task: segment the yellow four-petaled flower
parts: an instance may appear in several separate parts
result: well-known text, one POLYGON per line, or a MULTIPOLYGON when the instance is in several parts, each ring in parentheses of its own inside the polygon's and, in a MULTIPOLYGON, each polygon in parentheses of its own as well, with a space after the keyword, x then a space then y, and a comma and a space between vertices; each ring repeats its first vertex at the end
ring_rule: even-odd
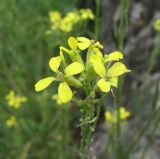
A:
POLYGON ((68 77, 79 74, 80 73, 84 70, 84 68, 82 64, 78 62, 74 62, 67 66, 64 70, 64 72, 60 72, 59 69, 62 59, 61 55, 50 59, 49 64, 49 65, 51 69, 57 76, 54 77, 54 76, 47 77, 43 79, 42 79, 35 84, 35 90, 38 91, 44 90, 46 88, 53 82, 55 81, 59 81, 60 83, 58 89, 58 95, 60 99, 63 103, 65 103, 69 102, 72 98, 73 94, 67 81, 65 77, 68 77))

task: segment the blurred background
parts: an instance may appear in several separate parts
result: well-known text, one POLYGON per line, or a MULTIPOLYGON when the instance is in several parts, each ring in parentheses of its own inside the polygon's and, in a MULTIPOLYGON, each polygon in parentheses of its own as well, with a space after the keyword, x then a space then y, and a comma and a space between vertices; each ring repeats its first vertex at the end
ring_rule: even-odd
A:
POLYGON ((79 123, 79 111, 75 106, 75 104, 59 106, 52 95, 57 91, 57 86, 53 86, 42 92, 36 93, 34 89, 34 85, 38 80, 51 74, 48 64, 49 59, 58 54, 60 45, 67 46, 67 40, 69 36, 83 36, 100 41, 104 47, 103 52, 106 54, 118 50, 122 51, 124 55, 124 62, 132 71, 121 79, 118 90, 115 91, 116 98, 110 93, 103 103, 100 116, 96 130, 93 135, 93 142, 91 146, 90 159, 107 159, 125 159, 125 152, 132 159, 159 159, 160 153, 160 96, 159 92, 160 74, 160 20, 160 4, 160 0, 88 0, 84 1, 80 0, 63 0, 59 1, 55 0, 0 0, 0 159, 76 159, 80 158, 79 146, 80 142, 79 123), (117 104, 126 108, 131 114, 121 126, 121 135, 117 138, 111 135, 110 129, 104 118, 104 110, 114 110, 117 104))

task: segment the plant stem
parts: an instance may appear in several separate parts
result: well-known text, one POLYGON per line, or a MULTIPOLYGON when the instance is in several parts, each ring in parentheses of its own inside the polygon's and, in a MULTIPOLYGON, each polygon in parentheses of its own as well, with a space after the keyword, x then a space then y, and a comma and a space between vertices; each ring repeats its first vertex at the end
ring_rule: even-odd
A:
POLYGON ((125 31, 127 26, 128 20, 128 13, 129 5, 128 0, 121 0, 120 3, 120 22, 118 32, 118 48, 121 52, 123 50, 124 44, 125 31))
POLYGON ((91 158, 89 156, 89 150, 91 143, 91 138, 92 134, 95 130, 99 116, 100 112, 100 101, 99 103, 95 103, 91 105, 90 104, 86 104, 85 100, 80 107, 81 107, 81 151, 83 155, 83 159, 87 159, 91 158))
POLYGON ((100 26, 99 23, 100 25, 100 15, 99 17, 100 13, 100 0, 95 0, 96 5, 95 12, 95 22, 94 35, 94 39, 97 40, 99 35, 99 32, 100 28, 99 30, 100 26))

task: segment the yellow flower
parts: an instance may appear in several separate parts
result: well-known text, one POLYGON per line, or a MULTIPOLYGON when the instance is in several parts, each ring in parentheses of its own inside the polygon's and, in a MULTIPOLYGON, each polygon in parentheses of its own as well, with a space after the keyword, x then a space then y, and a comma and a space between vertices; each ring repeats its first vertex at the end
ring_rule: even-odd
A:
POLYGON ((79 47, 80 50, 84 50, 88 48, 90 46, 91 42, 92 41, 87 38, 83 37, 73 38, 75 37, 69 37, 68 40, 68 44, 71 50, 69 50, 61 46, 60 49, 69 54, 69 55, 73 55, 77 50, 79 47))
POLYGON ((56 23, 60 21, 61 19, 61 13, 58 11, 50 11, 49 14, 50 22, 52 23, 56 23))
POLYGON ((78 37, 77 39, 78 43, 78 47, 80 50, 84 50, 90 47, 91 45, 93 49, 100 49, 98 48, 102 49, 104 47, 98 42, 94 43, 96 42, 93 40, 91 40, 85 37, 78 37))
POLYGON ((123 59, 123 54, 121 52, 117 51, 113 52, 108 55, 105 55, 104 60, 105 64, 107 62, 113 61, 117 61, 123 59))
POLYGON ((73 55, 74 55, 77 50, 78 43, 77 39, 73 37, 69 37, 68 40, 68 44, 70 48, 70 50, 65 48, 66 47, 60 46, 60 50, 63 51, 72 56, 73 55))
POLYGON ((71 49, 68 49, 62 46, 60 46, 60 51, 62 52, 63 51, 68 54, 69 54, 70 57, 72 61, 75 61, 81 63, 83 65, 84 65, 83 61, 80 55, 79 54, 80 51, 78 49, 78 40, 77 39, 73 37, 69 37, 68 40, 68 44, 70 48, 71 49))
POLYGON ((64 73, 60 72, 59 69, 61 62, 62 61, 61 56, 57 56, 50 59, 49 64, 50 67, 53 72, 56 73, 57 76, 55 77, 47 77, 38 81, 35 85, 35 90, 37 91, 41 91, 48 87, 51 83, 55 81, 59 81, 60 83, 58 89, 58 95, 60 99, 63 103, 65 103, 69 102, 72 98, 73 94, 69 86, 69 84, 72 85, 75 80, 72 76, 81 73, 84 69, 83 65, 81 63, 75 62, 74 62, 69 65, 64 69, 64 73))
POLYGON ((81 18, 85 20, 88 19, 92 19, 93 20, 95 18, 93 12, 92 13, 91 9, 80 9, 79 11, 81 15, 81 18))
POLYGON ((78 42, 78 47, 80 50, 84 50, 88 48, 91 44, 91 40, 87 39, 89 38, 83 37, 79 37, 77 38, 78 42))
POLYGON ((9 127, 11 127, 15 125, 16 124, 16 120, 15 116, 11 116, 7 121, 6 119, 6 125, 9 127))
POLYGON ((14 91, 12 89, 5 97, 5 98, 7 101, 7 103, 9 106, 14 108, 17 109, 23 104, 21 103, 25 103, 27 100, 27 98, 23 96, 20 96, 16 95, 14 91))
POLYGON ((63 18, 62 19, 59 26, 61 30, 65 32, 69 32, 73 29, 73 25, 77 23, 78 22, 80 18, 78 14, 75 12, 68 12, 70 13, 66 13, 68 14, 63 18))
MULTIPOLYGON (((116 111, 111 112, 107 111, 105 113, 105 119, 106 121, 114 124, 118 122, 118 113, 117 115, 118 112, 116 111)), ((124 107, 120 107, 119 110, 119 114, 120 121, 122 121, 128 118, 129 116, 130 118, 130 112, 127 111, 124 107)))
POLYGON ((106 66, 102 65, 104 67, 99 67, 96 71, 97 71, 96 73, 101 77, 103 78, 99 80, 98 80, 97 84, 101 91, 104 92, 108 92, 111 90, 109 89, 104 89, 112 86, 117 87, 118 79, 119 76, 125 73, 131 71, 127 69, 123 63, 119 62, 118 62, 114 64, 108 69, 109 70, 105 73, 106 72, 102 72, 102 69, 106 68, 105 67, 106 66))
POLYGON ((124 58, 121 52, 115 51, 117 52, 113 52, 108 55, 107 54, 104 58, 101 53, 97 54, 98 53, 93 54, 90 56, 90 60, 93 65, 94 70, 101 79, 98 80, 97 83, 98 86, 102 92, 109 92, 111 86, 116 87, 117 87, 118 81, 118 77, 123 74, 127 72, 130 72, 122 62, 117 62, 113 64, 110 68, 106 69, 105 63, 106 64, 108 63, 106 62, 117 61, 124 58))
POLYGON ((52 26, 51 27, 52 30, 56 30, 59 26, 61 21, 61 16, 60 12, 56 11, 50 11, 49 14, 50 21, 52 26))
POLYGON ((92 19, 94 19, 94 15, 90 9, 80 9, 79 11, 69 12, 63 17, 62 17, 60 12, 56 11, 50 11, 49 13, 49 17, 51 24, 51 29, 47 31, 46 30, 46 34, 51 34, 53 31, 58 30, 63 31, 61 32, 66 32, 66 33, 70 32, 74 29, 74 25, 78 23, 78 22, 82 22, 81 23, 88 19, 94 20, 92 19))
POLYGON ((154 28, 156 31, 160 31, 160 19, 157 19, 154 23, 154 28))

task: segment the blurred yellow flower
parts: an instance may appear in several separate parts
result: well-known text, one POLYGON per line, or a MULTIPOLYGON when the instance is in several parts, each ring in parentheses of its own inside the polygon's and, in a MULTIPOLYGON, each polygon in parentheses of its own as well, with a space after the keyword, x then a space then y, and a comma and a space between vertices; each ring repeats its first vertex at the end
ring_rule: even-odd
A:
POLYGON ((82 22, 88 19, 94 20, 92 19, 94 19, 94 15, 92 11, 89 9, 79 9, 81 10, 70 12, 69 11, 66 15, 62 17, 61 13, 58 11, 50 11, 49 13, 49 17, 51 24, 51 29, 46 32, 46 34, 50 34, 54 31, 59 29, 60 31, 65 32, 71 32, 73 29, 75 24, 76 24, 81 21, 82 22))
POLYGON ((5 98, 7 101, 7 103, 9 106, 14 108, 17 109, 23 104, 21 103, 25 103, 27 100, 27 98, 23 96, 16 95, 14 91, 12 89, 5 97, 5 98))
POLYGON ((15 116, 11 116, 7 121, 6 119, 6 125, 9 127, 11 127, 15 125, 16 124, 16 120, 15 116))
POLYGON ((67 13, 67 14, 61 21, 59 27, 62 31, 66 32, 70 32, 73 28, 73 25, 78 22, 80 17, 79 16, 76 12, 71 12, 67 13))
POLYGON ((156 31, 160 31, 160 19, 157 19, 154 23, 154 28, 156 31))
POLYGON ((56 25, 57 24, 61 21, 61 13, 57 11, 50 11, 49 14, 50 21, 51 23, 56 25))
MULTIPOLYGON (((113 124, 118 122, 118 114, 116 113, 118 113, 115 109, 113 112, 107 111, 105 113, 105 120, 110 123, 114 123, 113 124)), ((120 121, 122 121, 128 118, 129 116, 130 118, 130 112, 127 111, 124 107, 120 107, 119 110, 119 115, 120 121)))
POLYGON ((91 9, 87 8, 89 9, 80 9, 79 11, 81 15, 81 18, 84 19, 89 19, 93 20, 95 18, 93 13, 91 9))

